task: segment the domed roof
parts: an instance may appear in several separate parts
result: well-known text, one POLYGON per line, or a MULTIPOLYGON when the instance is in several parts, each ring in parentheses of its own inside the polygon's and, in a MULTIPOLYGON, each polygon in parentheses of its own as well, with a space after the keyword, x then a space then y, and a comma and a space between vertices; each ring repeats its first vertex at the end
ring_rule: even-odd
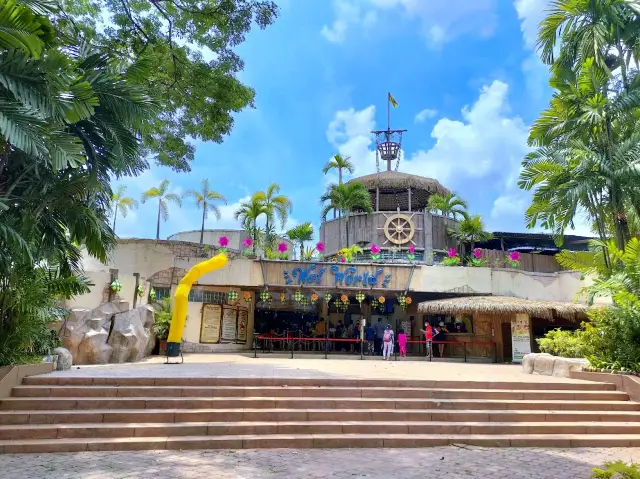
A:
POLYGON ((376 187, 379 194, 379 211, 395 211, 398 207, 403 211, 408 211, 409 198, 408 189, 411 188, 411 210, 425 209, 429 197, 435 194, 442 195, 449 193, 448 189, 443 186, 435 179, 394 171, 382 171, 377 173, 351 179, 348 183, 360 182, 371 192, 374 205, 376 200, 376 187))

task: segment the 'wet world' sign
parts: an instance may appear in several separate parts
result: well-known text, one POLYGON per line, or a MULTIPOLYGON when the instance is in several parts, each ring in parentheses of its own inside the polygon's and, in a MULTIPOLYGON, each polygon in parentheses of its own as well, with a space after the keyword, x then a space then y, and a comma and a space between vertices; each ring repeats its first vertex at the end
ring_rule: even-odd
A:
POLYGON ((383 268, 367 266, 349 266, 308 264, 310 265, 301 264, 290 269, 283 269, 282 276, 285 285, 313 286, 318 285, 336 287, 369 288, 388 288, 393 273, 385 272, 383 268))

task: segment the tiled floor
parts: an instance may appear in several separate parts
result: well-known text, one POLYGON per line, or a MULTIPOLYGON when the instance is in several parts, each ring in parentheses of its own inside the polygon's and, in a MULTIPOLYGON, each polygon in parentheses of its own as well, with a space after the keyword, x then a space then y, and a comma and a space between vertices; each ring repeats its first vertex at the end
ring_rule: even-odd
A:
POLYGON ((608 460, 640 461, 640 449, 532 449, 461 447, 451 446, 440 448, 417 449, 261 450, 214 451, 185 451, 113 452, 29 455, 0 455, 0 476, 9 479, 59 479, 63 478, 84 479, 167 479, 200 478, 205 479, 296 478, 389 478, 488 479, 588 479, 592 467, 600 466, 608 460))
POLYGON ((231 354, 185 354, 184 364, 163 364, 164 358, 152 357, 137 363, 84 366, 74 366, 71 370, 51 373, 56 376, 85 377, 288 377, 311 378, 342 378, 393 379, 499 381, 512 382, 516 381, 535 382, 583 382, 578 380, 546 376, 523 374, 521 365, 415 361, 397 362, 351 359, 323 359, 263 357, 257 358, 231 354))

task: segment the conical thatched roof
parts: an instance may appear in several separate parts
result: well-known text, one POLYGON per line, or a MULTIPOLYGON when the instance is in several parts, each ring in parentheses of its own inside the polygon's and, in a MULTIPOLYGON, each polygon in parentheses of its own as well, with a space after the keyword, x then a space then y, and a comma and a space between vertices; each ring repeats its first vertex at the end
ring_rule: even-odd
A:
POLYGON ((583 304, 546 301, 537 301, 518 298, 499 296, 471 296, 442 299, 423 302, 418 305, 418 312, 428 314, 479 314, 502 315, 525 314, 536 317, 550 320, 559 317, 575 321, 586 318, 586 313, 589 307, 583 304))
POLYGON ((351 179, 349 182, 362 182, 368 190, 373 190, 377 187, 380 189, 394 189, 405 190, 410 187, 414 190, 422 190, 432 194, 437 194, 444 195, 450 191, 441 185, 438 181, 434 179, 400 172, 390 171, 382 171, 380 172, 351 179))

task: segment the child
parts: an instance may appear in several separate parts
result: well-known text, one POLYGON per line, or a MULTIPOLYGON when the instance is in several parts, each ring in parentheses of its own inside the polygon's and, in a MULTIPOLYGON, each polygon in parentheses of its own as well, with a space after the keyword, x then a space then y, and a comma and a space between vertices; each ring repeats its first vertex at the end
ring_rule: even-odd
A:
POLYGON ((425 329, 420 331, 425 334, 426 346, 426 355, 430 357, 432 356, 432 349, 433 333, 434 335, 433 330, 431 326, 428 322, 429 321, 425 321, 425 329))
POLYGON ((383 335, 383 360, 390 360, 390 357, 393 352, 394 338, 394 333, 392 329, 390 324, 388 324, 385 329, 383 335))
POLYGON ((400 352, 401 357, 406 357, 407 336, 403 329, 399 330, 398 340, 400 352))

